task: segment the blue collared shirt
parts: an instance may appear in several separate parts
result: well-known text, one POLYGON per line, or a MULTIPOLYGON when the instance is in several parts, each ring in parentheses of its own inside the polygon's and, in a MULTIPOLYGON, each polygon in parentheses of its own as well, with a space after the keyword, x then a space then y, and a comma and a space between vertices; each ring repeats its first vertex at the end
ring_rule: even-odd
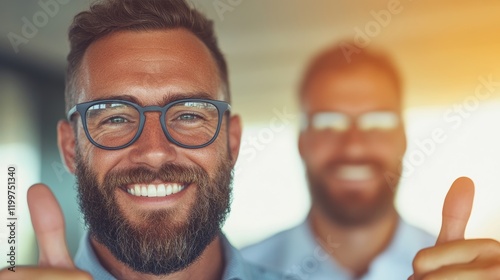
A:
MULTIPOLYGON (((295 227, 277 234, 261 242, 243 249, 241 252, 244 258, 251 262, 283 272, 286 280, 318 280, 327 279, 350 280, 354 279, 365 280, 396 280, 407 279, 412 273, 412 262, 417 252, 423 248, 431 246, 435 243, 436 238, 425 232, 404 222, 400 218, 394 237, 386 249, 373 260, 366 275, 360 278, 356 278, 349 272, 336 263, 323 249, 315 239, 307 221, 295 227)), ((341 246, 341 243, 337 244, 332 243, 331 246, 341 246)))
MULTIPOLYGON (((222 244, 224 257, 226 264, 223 275, 222 280, 269 280, 280 279, 279 275, 271 270, 265 269, 256 265, 251 264, 245 261, 238 250, 231 245, 224 235, 220 235, 220 239, 222 244)), ((94 279, 99 280, 115 280, 116 278, 107 271, 100 263, 91 245, 88 233, 85 233, 80 242, 80 245, 74 260, 76 265, 79 269, 84 270, 91 274, 94 279)))

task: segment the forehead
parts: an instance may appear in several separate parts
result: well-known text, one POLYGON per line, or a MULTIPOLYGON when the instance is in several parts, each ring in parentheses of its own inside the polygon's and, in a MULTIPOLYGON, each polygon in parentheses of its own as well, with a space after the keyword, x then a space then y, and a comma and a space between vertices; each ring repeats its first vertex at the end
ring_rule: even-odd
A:
POLYGON ((121 95, 130 95, 145 105, 155 104, 171 96, 175 98, 184 95, 196 93, 205 93, 214 99, 224 99, 220 90, 220 80, 217 66, 208 48, 194 34, 184 29, 172 29, 168 30, 140 31, 120 31, 107 36, 93 43, 87 50, 84 56, 80 70, 81 93, 77 98, 78 103, 91 100, 110 98, 121 95))
POLYGON ((366 112, 380 110, 388 110, 401 111, 401 98, 397 91, 395 83, 388 74, 374 67, 366 65, 361 65, 347 70, 339 71, 324 71, 314 74, 309 80, 302 96, 302 106, 306 112, 331 111, 338 111, 350 114, 360 114, 366 112))

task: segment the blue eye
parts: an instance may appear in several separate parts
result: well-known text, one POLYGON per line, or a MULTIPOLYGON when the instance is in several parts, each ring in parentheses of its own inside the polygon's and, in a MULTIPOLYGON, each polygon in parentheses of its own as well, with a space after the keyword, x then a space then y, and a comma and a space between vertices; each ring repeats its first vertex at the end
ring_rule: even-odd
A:
POLYGON ((110 117, 112 118, 108 118, 105 122, 106 123, 116 124, 123 123, 127 123, 130 121, 122 117, 110 117))
POLYGON ((184 121, 191 121, 196 120, 201 118, 197 115, 193 114, 183 114, 179 116, 178 119, 184 121))

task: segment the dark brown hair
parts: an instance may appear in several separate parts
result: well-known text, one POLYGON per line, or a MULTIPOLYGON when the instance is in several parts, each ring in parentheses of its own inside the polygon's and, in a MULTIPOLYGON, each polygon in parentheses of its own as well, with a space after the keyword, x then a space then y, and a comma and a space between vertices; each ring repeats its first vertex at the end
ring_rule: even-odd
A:
POLYGON ((67 58, 68 62, 65 96, 66 112, 75 104, 78 85, 78 71, 83 57, 88 47, 94 42, 105 36, 118 31, 127 30, 138 31, 179 28, 185 28, 198 37, 208 48, 216 61, 226 101, 230 101, 227 67, 225 59, 218 46, 213 26, 213 22, 182 0, 105 0, 94 3, 89 10, 76 15, 69 31, 70 52, 67 58))
POLYGON ((393 82, 399 98, 401 99, 402 95, 402 81, 398 70, 390 58, 384 53, 367 48, 363 48, 357 47, 355 43, 347 42, 342 42, 321 52, 313 58, 311 62, 306 69, 305 73, 301 82, 299 91, 301 100, 303 99, 305 89, 312 76, 320 72, 330 71, 331 72, 342 72, 366 65, 371 66, 387 74, 393 82))

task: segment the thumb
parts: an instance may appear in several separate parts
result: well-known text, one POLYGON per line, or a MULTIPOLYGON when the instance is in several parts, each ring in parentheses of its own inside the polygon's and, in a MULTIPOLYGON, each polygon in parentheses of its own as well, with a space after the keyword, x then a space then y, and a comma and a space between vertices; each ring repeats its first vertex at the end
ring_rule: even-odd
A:
POLYGON ((471 213, 474 196, 474 183, 469 177, 461 177, 456 179, 450 188, 444 202, 442 216, 442 225, 436 244, 440 244, 445 242, 464 239, 465 230, 471 213))
POLYGON ((48 187, 42 184, 35 184, 28 190, 27 199, 32 222, 38 243, 39 251, 39 265, 49 267, 66 268, 70 269, 75 267, 70 256, 66 244, 65 237, 64 220, 62 212, 56 199, 48 187))

